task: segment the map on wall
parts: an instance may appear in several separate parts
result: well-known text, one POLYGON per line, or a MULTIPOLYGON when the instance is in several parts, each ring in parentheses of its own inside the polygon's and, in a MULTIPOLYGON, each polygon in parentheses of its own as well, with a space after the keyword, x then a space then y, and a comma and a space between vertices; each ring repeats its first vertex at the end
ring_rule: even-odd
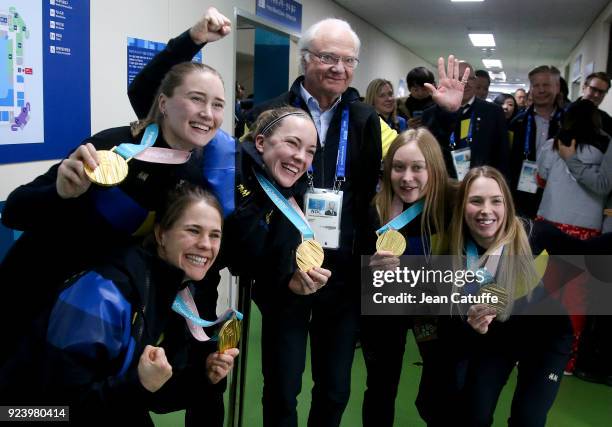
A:
POLYGON ((0 144, 41 143, 44 137, 43 97, 42 66, 42 8, 32 8, 26 12, 25 8, 11 6, 7 7, 6 0, 0 0, 0 57, 3 58, 0 68, 0 144), (22 11, 28 16, 29 22, 24 21, 22 11))
POLYGON ((85 138, 90 135, 90 109, 89 0, 0 0, 0 164, 60 158, 65 156, 85 138))

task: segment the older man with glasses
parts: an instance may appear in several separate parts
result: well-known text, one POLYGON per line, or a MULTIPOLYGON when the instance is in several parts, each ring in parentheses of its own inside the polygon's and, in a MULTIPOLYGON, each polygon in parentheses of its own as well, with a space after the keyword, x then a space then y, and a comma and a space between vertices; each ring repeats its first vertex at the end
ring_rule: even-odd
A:
MULTIPOLYGON (((359 62, 360 40, 347 22, 339 19, 324 19, 308 28, 299 42, 302 76, 298 77, 287 93, 255 107, 251 120, 261 112, 286 103, 307 110, 314 120, 318 133, 318 148, 310 175, 311 186, 306 196, 307 200, 322 198, 328 203, 334 202, 338 213, 333 224, 319 222, 320 218, 311 216, 306 202, 306 215, 318 239, 326 249, 324 267, 333 272, 326 286, 307 295, 296 295, 289 291, 281 294, 266 292, 266 283, 255 284, 254 296, 262 312, 262 360, 264 379, 263 409, 265 426, 297 426, 296 405, 305 366, 307 338, 310 334, 312 373, 314 383, 308 426, 339 426, 350 392, 350 378, 360 314, 360 256, 369 206, 376 190, 382 156, 395 134, 380 119, 371 106, 359 101, 359 93, 350 85, 359 62)), ((448 79, 442 58, 438 66, 441 70, 440 87, 430 87, 434 97, 451 108, 458 109, 464 88, 456 78, 458 70, 450 56, 448 79)))

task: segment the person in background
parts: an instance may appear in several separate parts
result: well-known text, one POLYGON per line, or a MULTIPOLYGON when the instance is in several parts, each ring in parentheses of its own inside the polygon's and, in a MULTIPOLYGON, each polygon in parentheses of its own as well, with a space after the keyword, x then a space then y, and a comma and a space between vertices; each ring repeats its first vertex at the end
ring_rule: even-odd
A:
POLYGON ((571 100, 569 98, 569 90, 567 82, 564 78, 560 76, 559 79, 560 84, 559 88, 559 92, 557 96, 557 106, 562 109, 566 109, 569 104, 571 104, 571 100))
POLYGON ((475 96, 483 100, 487 100, 488 95, 489 91, 489 88, 491 81, 489 73, 485 70, 476 70, 475 75, 476 79, 474 83, 474 88, 475 96))
POLYGON ((535 68, 529 72, 530 90, 529 94, 533 99, 533 105, 523 112, 516 116, 509 126, 509 137, 511 142, 510 165, 510 183, 517 209, 519 215, 525 218, 534 219, 542 197, 543 190, 534 173, 539 153, 545 142, 556 135, 560 127, 563 111, 557 107, 556 100, 559 89, 559 71, 553 66, 543 65, 535 68))
POLYGON ((397 115, 397 108, 394 96, 394 91, 392 83, 390 81, 383 79, 375 79, 370 82, 367 89, 364 102, 373 106, 380 117, 393 129, 399 133, 407 129, 406 119, 397 115))
POLYGON ((516 115, 518 111, 516 101, 512 95, 510 94, 501 93, 492 101, 503 108, 506 121, 509 124, 516 115))
MULTIPOLYGON (((548 141, 543 145, 538 158, 538 176, 546 181, 541 202, 538 211, 538 219, 550 222, 565 233, 580 239, 584 240, 600 235, 603 227, 603 211, 609 193, 593 190, 583 185, 569 172, 567 163, 560 155, 560 145, 570 146, 574 140, 576 151, 575 157, 583 163, 588 164, 594 173, 601 171, 604 153, 609 150, 609 137, 601 128, 601 117, 596 106, 590 101, 582 99, 570 105, 565 112, 560 130, 555 138, 548 141), (571 193, 571 198, 566 197, 571 193)), ((574 327, 575 337, 572 356, 565 371, 572 374, 576 362, 581 333, 586 323, 585 316, 576 314, 584 310, 587 301, 581 285, 587 278, 583 277, 569 283, 563 297, 563 301, 575 314, 571 316, 574 327)))
POLYGON ((450 111, 436 104, 426 110, 423 115, 423 122, 438 140, 445 158, 446 165, 449 175, 453 178, 458 178, 458 172, 464 173, 471 167, 486 165, 494 166, 507 176, 508 172, 508 160, 509 148, 506 121, 502 108, 497 105, 483 100, 475 96, 475 77, 469 64, 465 62, 459 62, 459 74, 465 73, 470 68, 470 76, 466 82, 460 108, 456 111, 450 111))
POLYGON ((517 106, 517 113, 527 108, 527 94, 525 90, 521 88, 520 88, 515 91, 514 96, 517 106))
POLYGON ((416 67, 409 71, 406 79, 409 92, 409 96, 405 98, 401 98, 397 100, 397 111, 399 115, 407 120, 409 128, 414 129, 422 126, 422 115, 424 110, 434 104, 429 91, 425 88, 425 84, 435 85, 435 78, 433 73, 425 67, 416 67))
POLYGON ((587 99, 594 103, 598 107, 598 111, 601 117, 602 127, 607 134, 612 136, 612 117, 607 113, 599 108, 610 88, 610 77, 604 72, 594 72, 586 77, 582 90, 582 97, 578 99, 587 99))
MULTIPOLYGON (((589 382, 602 383, 612 386, 612 341, 608 332, 612 329, 612 316, 598 316, 592 315, 587 317, 580 339, 577 352, 574 373, 576 377, 589 382)), ((594 168, 591 164, 583 162, 577 155, 576 146, 576 141, 572 140, 569 146, 559 144, 559 154, 564 160, 570 173, 577 181, 581 185, 595 194, 607 195, 606 208, 608 212, 612 211, 612 149, 608 146, 599 168, 594 168)), ((604 219, 602 233, 612 233, 612 214, 607 214, 604 219)))

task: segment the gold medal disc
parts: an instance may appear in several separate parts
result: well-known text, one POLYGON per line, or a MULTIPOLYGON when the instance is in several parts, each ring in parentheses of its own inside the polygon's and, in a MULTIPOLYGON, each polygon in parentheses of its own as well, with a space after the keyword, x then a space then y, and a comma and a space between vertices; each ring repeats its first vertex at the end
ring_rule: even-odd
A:
POLYGON ((302 242, 298 247, 296 251, 296 260, 298 267, 301 271, 306 272, 315 267, 319 267, 322 265, 324 258, 324 254, 323 249, 317 241, 313 239, 309 239, 302 242))
POLYGON ((218 335, 219 340, 218 343, 218 348, 219 352, 223 352, 228 349, 233 348, 237 348, 240 339, 241 331, 241 321, 237 319, 234 315, 231 319, 225 322, 221 328, 218 335))
POLYGON ((99 162, 98 167, 94 170, 92 170, 85 165, 85 173, 92 182, 102 186, 114 186, 120 184, 126 177, 128 173, 128 165, 125 159, 115 152, 106 150, 97 151, 99 162))
POLYGON ((389 229, 377 237, 376 246, 377 251, 379 250, 388 251, 392 252, 394 256, 402 256, 406 249, 406 241, 401 233, 393 229, 389 229))
POLYGON ((496 310, 497 315, 501 315, 505 310, 507 306, 508 302, 508 296, 506 290, 497 286, 494 282, 485 286, 479 290, 478 295, 480 296, 486 293, 497 297, 497 303, 483 303, 487 306, 496 310))

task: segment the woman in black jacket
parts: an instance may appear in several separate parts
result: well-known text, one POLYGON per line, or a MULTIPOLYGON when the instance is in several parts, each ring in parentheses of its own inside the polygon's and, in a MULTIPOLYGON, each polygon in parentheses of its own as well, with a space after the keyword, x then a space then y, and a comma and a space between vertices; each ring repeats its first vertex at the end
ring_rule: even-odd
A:
MULTIPOLYGON (((466 337, 465 342, 472 350, 463 395, 465 417, 459 425, 474 426, 487 426, 492 424, 494 411, 500 393, 514 367, 518 365, 518 375, 509 422, 511 426, 544 426, 547 414, 554 402, 571 348, 572 330, 567 312, 557 299, 548 298, 549 287, 544 288, 540 281, 545 272, 537 268, 540 260, 533 258, 551 253, 608 253, 611 234, 586 242, 569 237, 547 224, 528 224, 529 231, 515 213, 512 198, 505 180, 498 170, 485 166, 471 169, 461 184, 451 223, 451 252, 458 257, 458 263, 470 269, 479 268, 484 264, 488 272, 484 281, 478 285, 482 294, 489 289, 495 290, 494 295, 504 294, 505 304, 476 304, 469 307, 467 321, 481 335, 466 337), (528 313, 542 314, 537 316, 525 315, 528 313)), ((546 271, 546 276, 556 266, 549 259, 546 271)), ((568 281, 557 277, 554 286, 568 281)))
POLYGON ((209 404, 222 398, 223 388, 214 387, 231 369, 238 350, 234 348, 221 353, 209 345, 207 357, 196 360, 187 359, 188 349, 196 342, 189 337, 189 331, 201 341, 208 341, 202 328, 197 329, 174 308, 179 301, 189 302, 191 282, 201 281, 215 260, 220 247, 222 226, 222 210, 214 196, 201 188, 185 183, 171 193, 166 204, 159 211, 153 242, 149 248, 138 246, 129 247, 98 267, 82 273, 67 283, 50 311, 39 318, 39 328, 22 341, 17 351, 1 371, 1 393, 3 402, 68 405, 70 409, 70 420, 76 424, 107 425, 119 417, 135 425, 153 425, 148 411, 166 412, 185 408, 195 400, 190 391, 196 386, 209 404))

